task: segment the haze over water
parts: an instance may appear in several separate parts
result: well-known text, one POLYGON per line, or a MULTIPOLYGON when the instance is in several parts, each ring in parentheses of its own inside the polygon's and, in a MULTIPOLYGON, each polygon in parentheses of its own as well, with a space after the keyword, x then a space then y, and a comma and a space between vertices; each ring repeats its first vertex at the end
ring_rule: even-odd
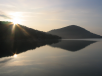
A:
POLYGON ((18 56, 4 57, 0 58, 0 76, 35 76, 66 76, 70 75, 68 76, 102 76, 102 71, 101 73, 102 67, 102 54, 102 46, 101 48, 102 43, 102 39, 98 39, 94 40, 89 40, 89 43, 88 40, 80 40, 84 43, 82 45, 86 46, 81 48, 81 44, 79 48, 79 50, 75 51, 68 50, 61 47, 61 43, 67 42, 64 44, 70 44, 68 43, 69 41, 71 45, 67 45, 69 46, 74 48, 78 45, 79 41, 78 43, 79 39, 76 43, 78 44, 73 46, 73 45, 70 40, 62 40, 61 42, 54 44, 50 45, 46 45, 35 49, 33 50, 29 50, 25 52, 18 54, 16 55, 18 56), (55 46, 59 46, 60 43, 60 47, 52 47, 55 46), (91 42, 93 41, 98 41, 96 42, 91 42))

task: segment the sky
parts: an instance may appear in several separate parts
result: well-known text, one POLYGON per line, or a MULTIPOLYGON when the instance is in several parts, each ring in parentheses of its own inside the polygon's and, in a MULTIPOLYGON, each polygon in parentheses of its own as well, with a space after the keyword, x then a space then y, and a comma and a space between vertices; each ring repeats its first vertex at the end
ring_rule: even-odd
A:
POLYGON ((22 25, 24 25, 31 28, 42 31, 46 32, 52 30, 52 29, 56 29, 64 27, 71 25, 77 25, 86 29, 92 32, 97 34, 102 35, 102 0, 0 0, 0 21, 11 21, 16 22, 22 25))

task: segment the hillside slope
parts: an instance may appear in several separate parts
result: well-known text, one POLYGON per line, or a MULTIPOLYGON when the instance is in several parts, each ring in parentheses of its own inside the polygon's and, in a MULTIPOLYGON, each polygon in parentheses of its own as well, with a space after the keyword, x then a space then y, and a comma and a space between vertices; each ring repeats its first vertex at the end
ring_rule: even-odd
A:
POLYGON ((48 39, 61 39, 61 37, 54 35, 49 34, 45 32, 36 30, 31 28, 29 28, 25 26, 18 24, 14 25, 12 22, 8 22, 0 21, 0 39, 5 40, 13 40, 11 39, 16 40, 24 40, 28 39, 33 40, 41 40, 45 39, 43 40, 48 39))
POLYGON ((81 27, 75 25, 72 25, 62 28, 49 31, 47 32, 54 35, 57 35, 65 39, 77 39, 80 38, 78 39, 83 38, 102 38, 102 36, 92 33, 89 31, 81 27))

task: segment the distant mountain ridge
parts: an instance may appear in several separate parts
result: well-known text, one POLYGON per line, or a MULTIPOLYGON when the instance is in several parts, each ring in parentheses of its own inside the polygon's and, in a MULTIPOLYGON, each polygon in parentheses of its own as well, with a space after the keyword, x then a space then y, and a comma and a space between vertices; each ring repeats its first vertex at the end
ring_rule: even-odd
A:
POLYGON ((65 39, 76 39, 80 38, 78 39, 83 38, 102 38, 102 36, 95 34, 79 26, 75 25, 71 25, 63 28, 57 29, 55 29, 47 32, 54 35, 57 35, 65 39))

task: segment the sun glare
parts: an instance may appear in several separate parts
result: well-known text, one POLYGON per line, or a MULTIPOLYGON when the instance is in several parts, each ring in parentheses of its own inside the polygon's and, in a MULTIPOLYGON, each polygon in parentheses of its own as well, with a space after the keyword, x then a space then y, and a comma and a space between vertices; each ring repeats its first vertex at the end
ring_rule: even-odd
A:
POLYGON ((14 57, 17 57, 17 54, 14 54, 14 57))
POLYGON ((12 19, 8 20, 11 22, 13 22, 14 26, 16 24, 20 24, 21 22, 21 18, 20 17, 22 16, 21 13, 17 12, 10 12, 9 15, 10 15, 12 19))
POLYGON ((15 18, 16 19, 10 20, 15 24, 13 25, 20 23, 20 20, 15 18))

